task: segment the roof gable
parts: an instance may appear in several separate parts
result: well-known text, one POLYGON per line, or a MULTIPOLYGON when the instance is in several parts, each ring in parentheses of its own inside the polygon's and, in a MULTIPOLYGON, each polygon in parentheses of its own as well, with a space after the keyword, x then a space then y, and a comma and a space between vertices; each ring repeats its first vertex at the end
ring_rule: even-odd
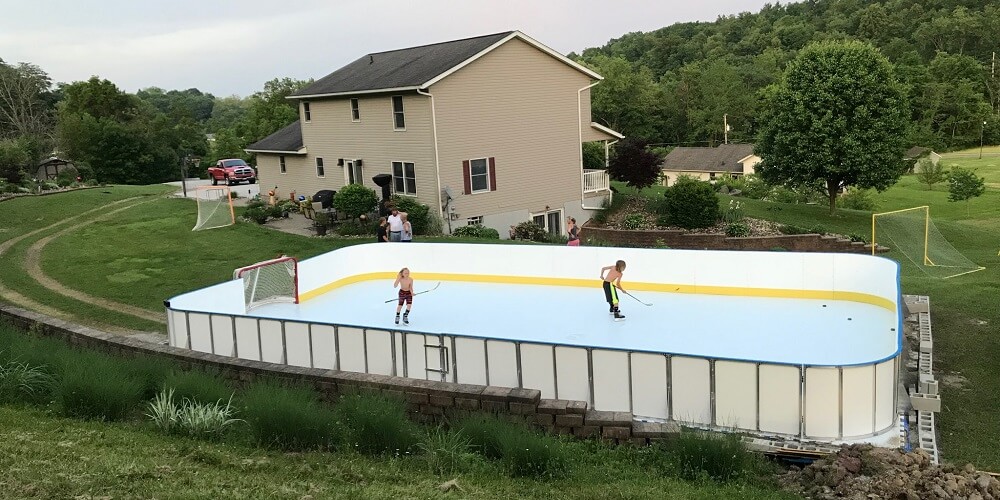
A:
POLYGON ((289 98, 303 98, 422 89, 460 69, 500 45, 513 38, 518 38, 595 79, 602 79, 599 75, 517 31, 510 31, 494 34, 384 52, 368 54, 356 60, 290 95, 289 98))

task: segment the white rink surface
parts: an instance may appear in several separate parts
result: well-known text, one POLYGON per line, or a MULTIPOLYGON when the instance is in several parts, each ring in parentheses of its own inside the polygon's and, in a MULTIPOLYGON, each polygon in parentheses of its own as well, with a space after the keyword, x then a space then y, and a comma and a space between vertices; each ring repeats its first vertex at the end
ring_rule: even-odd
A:
MULTIPOLYGON (((393 324, 396 302, 384 303, 397 295, 391 281, 378 280, 348 285, 299 304, 271 304, 252 309, 249 316, 482 338, 687 355, 712 358, 795 364, 844 366, 871 363, 895 355, 898 345, 897 314, 881 307, 851 301, 730 296, 652 292, 635 292, 636 297, 653 306, 648 307, 621 293, 621 311, 628 319, 613 322, 598 279, 592 289, 566 286, 521 285, 445 281, 435 290, 415 297, 409 325, 393 324)), ((416 280, 416 292, 432 288, 437 283, 416 280)))

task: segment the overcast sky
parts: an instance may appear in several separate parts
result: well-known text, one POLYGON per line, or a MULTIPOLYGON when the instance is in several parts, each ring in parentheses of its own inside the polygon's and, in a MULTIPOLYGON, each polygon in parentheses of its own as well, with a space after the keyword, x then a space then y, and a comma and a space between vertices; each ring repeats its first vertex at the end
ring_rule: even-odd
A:
POLYGON ((320 78, 364 54, 517 29, 563 54, 602 45, 629 32, 654 30, 677 22, 716 20, 717 16, 759 11, 766 0, 623 0, 613 1, 575 0, 434 0, 412 1, 388 0, 244 0, 240 1, 184 0, 161 1, 145 0, 0 0, 0 58, 8 63, 31 62, 41 67, 56 83, 84 80, 94 75, 110 80, 129 93, 154 85, 168 90, 194 88, 220 96, 252 94, 274 77, 320 78))

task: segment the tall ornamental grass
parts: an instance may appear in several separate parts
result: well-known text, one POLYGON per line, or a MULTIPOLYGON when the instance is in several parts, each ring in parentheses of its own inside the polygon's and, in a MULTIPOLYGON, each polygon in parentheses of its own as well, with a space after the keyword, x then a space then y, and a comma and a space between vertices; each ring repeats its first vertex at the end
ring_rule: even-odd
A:
POLYGON ((271 381, 254 384, 241 394, 238 403, 241 408, 241 414, 249 426, 250 434, 258 444, 269 447, 288 450, 324 450, 334 448, 340 439, 333 411, 319 402, 314 392, 304 388, 288 387, 271 381))
POLYGON ((407 418, 405 405, 402 401, 374 393, 358 393, 342 397, 334 409, 338 425, 343 428, 345 444, 362 453, 370 455, 391 454, 399 455, 413 452, 419 440, 419 428, 407 418))

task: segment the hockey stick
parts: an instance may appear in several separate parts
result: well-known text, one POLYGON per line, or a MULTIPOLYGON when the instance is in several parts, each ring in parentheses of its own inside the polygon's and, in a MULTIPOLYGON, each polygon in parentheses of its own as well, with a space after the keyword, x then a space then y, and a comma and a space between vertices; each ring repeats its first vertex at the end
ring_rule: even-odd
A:
MULTIPOLYGON (((441 282, 438 282, 433 288, 412 294, 411 297, 414 296, 430 292, 435 290, 440 286, 441 282)), ((387 300, 383 303, 389 303, 400 300, 397 298, 399 297, 388 300, 387 300)))
POLYGON ((651 303, 646 303, 642 301, 630 293, 626 291, 619 288, 620 291, 634 299, 645 306, 653 306, 653 304, 651 303))

